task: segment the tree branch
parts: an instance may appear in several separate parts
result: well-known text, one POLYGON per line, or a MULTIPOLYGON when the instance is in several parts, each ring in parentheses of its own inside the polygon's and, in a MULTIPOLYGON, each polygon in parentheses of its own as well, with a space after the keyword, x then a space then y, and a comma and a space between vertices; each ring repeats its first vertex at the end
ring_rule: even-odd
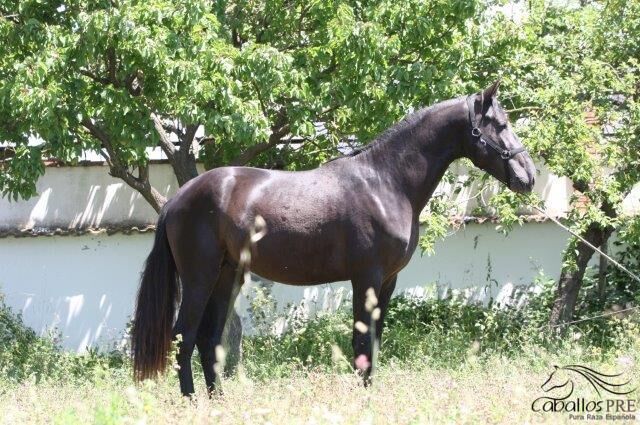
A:
POLYGON ((125 88, 132 97, 136 97, 142 95, 142 85, 141 80, 143 71, 137 70, 125 78, 124 82, 117 80, 116 69, 113 68, 116 60, 115 57, 111 59, 108 59, 109 75, 107 78, 98 76, 88 69, 79 69, 80 74, 88 77, 94 81, 102 85, 112 85, 116 88, 125 88))
POLYGON ((146 163, 146 164, 138 166, 138 181, 148 181, 149 179, 149 170, 148 163, 146 163))
POLYGON ((88 118, 84 118, 81 123, 86 130, 94 137, 99 140, 103 147, 100 152, 110 168, 109 174, 114 177, 122 179, 126 183, 141 194, 154 209, 158 212, 166 202, 166 198, 151 186, 149 179, 149 172, 147 164, 138 165, 138 177, 135 177, 121 160, 114 148, 110 138, 104 131, 88 118))
POLYGON ((262 142, 251 146, 231 161, 229 165, 234 166, 240 166, 245 165, 254 158, 261 153, 271 148, 276 145, 276 143, 266 142, 262 142))
POLYGON ((164 130, 175 134, 178 135, 180 135, 180 131, 176 126, 169 122, 162 121, 162 126, 164 130))
POLYGON ((2 15, 2 18, 6 20, 15 24, 20 24, 19 14, 10 14, 8 15, 2 15))
POLYGON ((168 157, 169 161, 173 161, 176 151, 174 144, 170 140, 169 136, 165 130, 165 125, 161 119, 154 113, 152 113, 151 116, 156 130, 160 138, 160 146, 163 151, 168 157))
POLYGON ((118 85, 116 74, 117 65, 116 60, 115 48, 112 46, 107 49, 107 53, 106 57, 108 74, 109 81, 111 81, 113 85, 117 87, 118 85))
POLYGON ((245 41, 239 33, 237 29, 238 28, 233 28, 232 31, 231 37, 233 46, 239 49, 241 49, 245 41))
POLYGON ((195 156, 191 150, 191 146, 195 137, 199 124, 195 124, 187 125, 183 133, 179 127, 164 122, 153 112, 151 116, 156 130, 160 137, 160 146, 171 164, 180 187, 188 181, 198 175, 195 156), (168 133, 164 130, 168 128, 177 135, 181 143, 180 149, 178 151, 175 146, 171 141, 168 133))
POLYGON ((515 108, 513 109, 505 110, 505 112, 510 113, 526 111, 535 111, 540 110, 543 108, 536 106, 525 106, 523 107, 515 108))
POLYGON ((192 124, 187 126, 181 138, 181 146, 180 151, 189 152, 192 144, 195 139, 195 136, 200 124, 192 124))
POLYGON ((261 93, 254 79, 251 80, 252 86, 253 86, 260 104, 261 108, 263 114, 266 119, 269 119, 269 117, 266 106, 262 98, 261 93))
POLYGON ((281 140, 289 131, 289 124, 285 124, 272 132, 267 142, 262 142, 251 146, 231 161, 229 165, 238 166, 245 165, 260 154, 270 149, 279 144, 288 142, 281 140))
POLYGON ((106 85, 111 83, 110 79, 99 77, 91 72, 91 71, 85 69, 81 69, 79 70, 80 74, 84 75, 101 84, 106 85))
POLYGON ((136 97, 142 95, 142 77, 143 75, 141 70, 137 70, 125 78, 125 86, 127 90, 132 97, 136 97))

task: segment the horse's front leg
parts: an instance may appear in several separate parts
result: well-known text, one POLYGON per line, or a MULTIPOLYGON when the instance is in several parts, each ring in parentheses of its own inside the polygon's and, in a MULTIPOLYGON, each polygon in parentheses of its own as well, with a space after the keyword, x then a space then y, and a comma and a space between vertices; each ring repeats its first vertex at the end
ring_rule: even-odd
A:
POLYGON ((374 330, 378 318, 379 311, 373 312, 377 307, 378 299, 382 286, 382 273, 378 272, 372 272, 357 278, 352 279, 353 295, 353 308, 354 322, 353 337, 352 341, 354 353, 354 367, 359 374, 363 379, 365 387, 370 385, 373 368, 373 348, 375 335, 374 330), (374 317, 377 320, 372 320, 372 314, 374 317))
POLYGON ((381 288, 379 297, 378 302, 378 307, 380 310, 380 318, 376 321, 375 328, 378 346, 379 347, 381 343, 382 333, 384 325, 384 320, 388 309, 389 303, 395 289, 397 280, 397 274, 385 280, 381 288))

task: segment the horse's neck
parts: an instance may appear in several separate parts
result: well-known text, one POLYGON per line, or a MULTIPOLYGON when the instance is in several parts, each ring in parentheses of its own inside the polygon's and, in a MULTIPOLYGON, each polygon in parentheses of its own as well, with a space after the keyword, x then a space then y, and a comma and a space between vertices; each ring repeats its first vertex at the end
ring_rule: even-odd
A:
POLYGON ((456 159, 460 157, 459 141, 463 135, 467 118, 463 107, 457 103, 452 103, 445 106, 431 108, 425 111, 423 117, 388 140, 374 146, 366 152, 362 159, 367 162, 377 172, 385 175, 389 183, 394 185, 396 190, 405 194, 413 206, 414 214, 418 215, 423 210, 450 164, 456 159))

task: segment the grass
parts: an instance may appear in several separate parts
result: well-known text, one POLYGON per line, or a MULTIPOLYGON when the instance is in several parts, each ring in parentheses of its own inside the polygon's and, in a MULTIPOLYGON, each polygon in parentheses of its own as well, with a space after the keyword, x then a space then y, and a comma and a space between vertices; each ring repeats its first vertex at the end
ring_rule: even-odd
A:
MULTIPOLYGON (((78 355, 61 351, 53 339, 39 337, 23 325, 21 318, 0 303, 0 423, 95 423, 99 424, 136 423, 474 423, 576 423, 568 413, 542 413, 531 411, 532 401, 544 394, 541 388, 555 365, 582 364, 605 373, 622 373, 635 386, 640 386, 640 348, 639 317, 611 318, 578 324, 565 339, 554 339, 540 326, 546 321, 550 297, 544 290, 523 309, 485 308, 454 299, 438 300, 394 299, 388 318, 388 323, 373 386, 365 389, 349 368, 351 324, 348 309, 307 321, 298 321, 282 336, 247 337, 243 341, 243 360, 236 374, 222 380, 224 394, 210 399, 204 393, 205 384, 195 355, 194 365, 197 393, 193 401, 180 397, 175 373, 171 372, 158 380, 136 385, 132 382, 130 361, 121 354, 90 353, 78 355)), ((599 396, 584 382, 576 381, 576 396, 597 400, 599 396)), ((629 396, 640 405, 637 391, 629 396)))
MULTIPOLYGON (((48 382, 37 384, 29 381, 4 388, 0 397, 0 408, 4 423, 181 423, 475 423, 572 423, 567 413, 536 413, 531 410, 532 401, 541 395, 540 386, 547 378, 552 365, 570 362, 584 362, 597 369, 608 371, 625 369, 636 383, 640 381, 636 356, 629 362, 628 353, 594 362, 592 353, 584 352, 577 346, 560 354, 533 352, 515 359, 495 356, 481 360, 471 357, 456 369, 436 368, 423 361, 397 364, 391 362, 380 368, 372 388, 363 388, 356 377, 347 373, 307 371, 269 380, 253 379, 241 370, 232 378, 223 380, 224 395, 210 400, 200 391, 192 402, 177 395, 177 382, 173 375, 135 387, 125 375, 112 374, 94 382, 82 383, 48 382)), ((582 395, 596 397, 586 387, 581 390, 582 395)), ((205 384, 198 378, 198 387, 201 391, 205 384)))

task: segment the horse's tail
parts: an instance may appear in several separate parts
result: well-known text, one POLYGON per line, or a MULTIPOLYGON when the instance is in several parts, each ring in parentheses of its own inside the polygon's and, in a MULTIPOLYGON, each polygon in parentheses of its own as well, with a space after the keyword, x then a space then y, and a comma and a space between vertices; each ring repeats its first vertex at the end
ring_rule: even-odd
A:
POLYGON ((179 297, 179 285, 175 262, 171 252, 166 232, 165 217, 165 210, 163 210, 158 220, 153 248, 146 261, 139 288, 131 337, 133 359, 134 377, 138 380, 155 377, 159 372, 163 372, 167 365, 167 355, 171 348, 173 323, 177 301, 179 297))

